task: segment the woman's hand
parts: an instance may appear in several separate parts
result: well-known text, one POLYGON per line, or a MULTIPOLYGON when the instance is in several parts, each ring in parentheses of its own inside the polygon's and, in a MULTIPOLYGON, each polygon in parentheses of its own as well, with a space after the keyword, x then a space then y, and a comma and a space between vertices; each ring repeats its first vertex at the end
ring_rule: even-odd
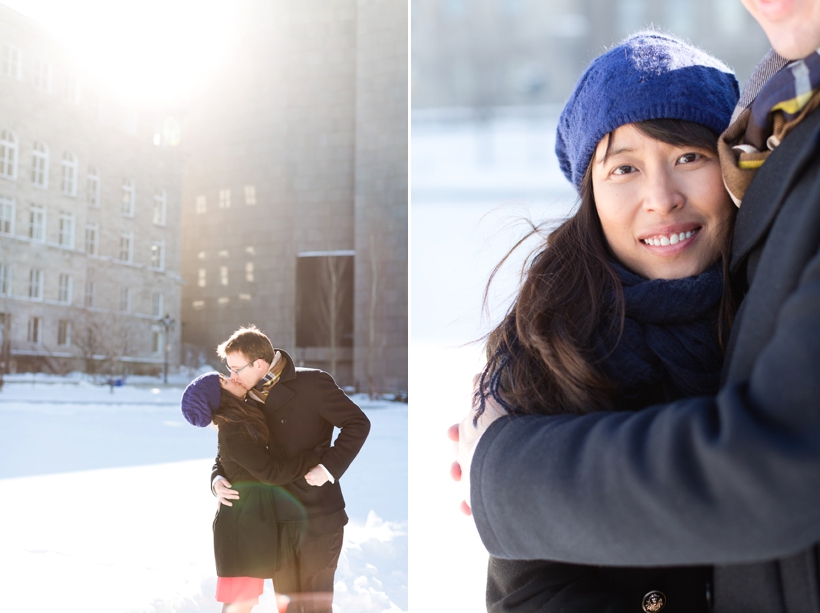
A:
MULTIPOLYGON (((455 443, 454 447, 456 458, 450 469, 451 478, 461 483, 464 491, 464 499, 461 504, 461 511, 467 515, 471 515, 470 500, 470 483, 469 476, 471 463, 477 442, 490 425, 499 418, 506 415, 506 411, 491 398, 487 396, 483 413, 474 424, 478 410, 474 406, 460 424, 455 424, 448 429, 448 437, 455 443)), ((478 383, 479 376, 474 377, 474 393, 478 383)))
POLYGON ((312 486, 321 486, 330 480, 326 472, 321 466, 317 465, 310 469, 308 473, 304 477, 308 484, 312 486))
POLYGON ((231 500, 238 500, 239 496, 238 491, 231 489, 232 487, 231 483, 223 477, 218 477, 213 485, 213 489, 218 501, 218 505, 232 506, 231 500))

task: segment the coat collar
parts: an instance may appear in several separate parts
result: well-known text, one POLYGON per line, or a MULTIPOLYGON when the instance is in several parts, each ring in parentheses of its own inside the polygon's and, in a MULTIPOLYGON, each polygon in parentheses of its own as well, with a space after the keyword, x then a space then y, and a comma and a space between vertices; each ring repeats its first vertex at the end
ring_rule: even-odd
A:
POLYGON ((816 110, 803 121, 804 125, 798 126, 773 152, 757 172, 748 189, 738 212, 735 224, 731 270, 735 273, 752 250, 765 236, 787 194, 806 163, 811 160, 817 148, 818 134, 820 130, 820 110, 816 110))
POLYGON ((285 367, 281 374, 279 382, 270 389, 265 404, 268 408, 275 409, 294 397, 294 392, 285 384, 290 381, 296 378, 296 370, 292 359, 288 353, 280 349, 274 349, 281 353, 286 362, 285 367))

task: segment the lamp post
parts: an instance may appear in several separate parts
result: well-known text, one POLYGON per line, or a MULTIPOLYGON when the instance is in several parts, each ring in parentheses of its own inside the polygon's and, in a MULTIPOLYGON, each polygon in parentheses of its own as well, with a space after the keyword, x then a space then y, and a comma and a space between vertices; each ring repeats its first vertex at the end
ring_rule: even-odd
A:
POLYGON ((170 341, 169 333, 176 321, 168 314, 163 318, 158 321, 163 325, 164 331, 164 375, 163 379, 165 384, 167 384, 168 370, 169 359, 170 341))

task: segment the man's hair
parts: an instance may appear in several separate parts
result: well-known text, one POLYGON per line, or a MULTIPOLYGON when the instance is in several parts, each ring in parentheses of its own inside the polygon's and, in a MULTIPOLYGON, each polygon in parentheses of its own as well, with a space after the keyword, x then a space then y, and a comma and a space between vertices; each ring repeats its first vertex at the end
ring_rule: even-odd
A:
POLYGON ((248 326, 240 328, 231 335, 228 340, 220 344, 217 348, 217 353, 223 361, 229 353, 240 352, 250 361, 261 359, 270 364, 273 362, 274 354, 274 350, 270 340, 266 335, 252 324, 248 326))

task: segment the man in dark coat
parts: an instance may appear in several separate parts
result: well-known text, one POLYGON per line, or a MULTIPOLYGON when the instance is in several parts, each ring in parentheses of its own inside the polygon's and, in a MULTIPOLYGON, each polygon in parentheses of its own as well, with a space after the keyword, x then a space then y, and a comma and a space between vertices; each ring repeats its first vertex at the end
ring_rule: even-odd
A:
POLYGON ((717 396, 688 399, 631 414, 601 413, 578 416, 530 416, 507 420, 492 404, 474 428, 471 414, 459 427, 459 465, 468 484, 472 512, 486 548, 495 556, 514 559, 547 559, 600 565, 655 565, 714 564, 714 612, 820 613, 820 280, 820 84, 817 49, 820 45, 820 0, 742 0, 766 32, 775 52, 764 58, 742 94, 736 123, 722 136, 721 159, 728 188, 742 203, 737 217, 731 266, 732 278, 744 296, 726 356, 722 387, 717 396), (775 106, 782 114, 773 121, 775 106))
MULTIPOLYGON (((314 369, 296 368, 288 353, 273 348, 269 339, 255 327, 240 328, 217 349, 231 373, 231 378, 247 389, 249 397, 260 404, 270 430, 269 452, 279 458, 292 458, 305 451, 320 450, 321 462, 304 476, 282 487, 290 495, 280 497, 277 507, 282 539, 296 543, 294 562, 284 564, 273 578, 276 591, 292 598, 287 612, 327 613, 331 611, 334 574, 343 542, 343 528, 348 522, 339 480, 360 450, 369 432, 370 422, 358 406, 352 402, 327 373, 314 369), (336 439, 332 442, 333 426, 341 429, 336 439)), ((212 476, 213 490, 223 505, 239 497, 223 476, 218 455, 212 476)))

